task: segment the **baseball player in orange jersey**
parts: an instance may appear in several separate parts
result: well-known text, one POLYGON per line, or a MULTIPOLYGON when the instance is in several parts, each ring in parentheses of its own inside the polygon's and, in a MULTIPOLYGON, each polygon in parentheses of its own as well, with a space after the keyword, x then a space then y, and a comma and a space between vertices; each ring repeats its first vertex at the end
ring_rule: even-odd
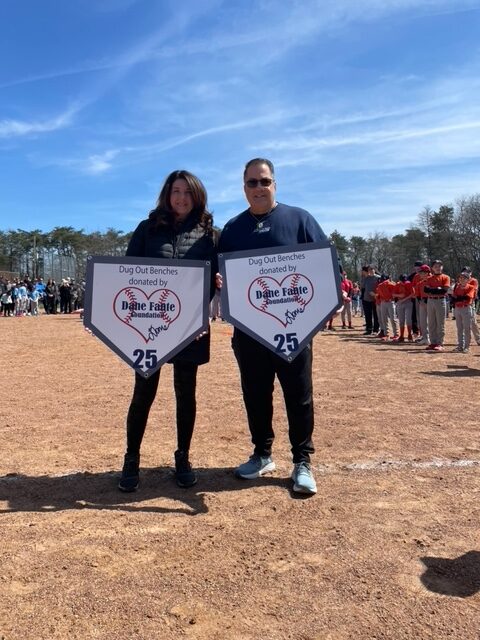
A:
POLYGON ((377 300, 377 314, 379 318, 380 327, 383 334, 382 339, 387 341, 389 330, 389 321, 392 328, 393 340, 398 340, 398 328, 396 319, 394 297, 395 283, 391 280, 389 275, 384 274, 376 290, 377 300))
POLYGON ((352 321, 352 305, 353 285, 352 281, 347 278, 346 272, 343 272, 341 285, 342 293, 347 293, 343 298, 343 308, 341 312, 342 328, 345 329, 347 328, 347 320, 348 322, 348 328, 353 330, 352 321))
POLYGON ((426 348, 432 351, 443 351, 443 346, 445 334, 445 330, 447 299, 446 296, 450 286, 450 277, 443 273, 443 263, 439 260, 435 260, 432 264, 432 273, 427 279, 424 285, 424 291, 427 296, 427 314, 430 343, 426 348))
POLYGON ((478 280, 472 276, 472 272, 470 267, 467 266, 462 268, 462 273, 466 273, 469 275, 469 279, 468 284, 471 284, 474 288, 475 291, 473 300, 470 308, 471 312, 471 331, 475 340, 478 346, 480 343, 480 330, 477 323, 477 317, 476 310, 475 306, 478 295, 478 280))
POLYGON ((412 284, 408 279, 406 274, 401 274, 396 284, 393 293, 394 299, 396 302, 396 307, 400 330, 398 342, 405 342, 405 328, 407 329, 409 342, 413 342, 412 327, 412 300, 414 297, 414 290, 412 284))
POLYGON ((476 291, 474 285, 470 283, 470 274, 467 272, 463 272, 459 275, 457 284, 455 285, 451 294, 455 307, 455 316, 457 331, 457 345, 454 351, 468 353, 471 339, 471 308, 472 302, 475 298, 476 291))
POLYGON ((418 325, 421 336, 417 343, 419 344, 428 345, 429 343, 428 321, 427 314, 427 298, 424 290, 424 286, 427 279, 431 274, 430 266, 426 265, 422 265, 419 269, 418 276, 414 278, 415 284, 413 285, 417 306, 417 317, 418 325))

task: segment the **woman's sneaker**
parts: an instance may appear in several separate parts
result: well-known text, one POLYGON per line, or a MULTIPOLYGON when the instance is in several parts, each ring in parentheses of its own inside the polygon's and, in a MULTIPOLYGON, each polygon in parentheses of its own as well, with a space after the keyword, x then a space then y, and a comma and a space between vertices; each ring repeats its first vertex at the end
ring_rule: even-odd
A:
POLYGON ((315 494, 317 491, 316 483, 311 470, 311 465, 306 462, 301 462, 296 464, 295 462, 291 477, 294 483, 293 490, 295 492, 307 494, 315 494))
POLYGON ((139 454, 126 453, 125 455, 121 478, 118 484, 119 490, 125 492, 132 492, 137 489, 139 482, 139 466, 140 458, 139 454))
POLYGON ((175 478, 178 486, 184 488, 191 487, 197 483, 197 477, 189 461, 189 457, 188 452, 176 450, 175 453, 175 478))
POLYGON ((254 479, 260 477, 265 474, 275 470, 275 464, 270 456, 264 457, 254 454, 248 459, 248 461, 238 466, 235 472, 236 477, 247 479, 254 479))

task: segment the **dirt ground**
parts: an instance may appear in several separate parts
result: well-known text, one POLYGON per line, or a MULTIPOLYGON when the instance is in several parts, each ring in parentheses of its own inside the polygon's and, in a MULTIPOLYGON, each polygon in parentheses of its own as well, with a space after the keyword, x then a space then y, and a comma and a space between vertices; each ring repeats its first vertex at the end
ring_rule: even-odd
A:
MULTIPOLYGON (((1 640, 77 639, 320 640, 369 639, 480 639, 480 444, 479 421, 480 347, 474 345, 470 354, 428 353, 420 346, 384 344, 362 335, 362 320, 356 318, 354 331, 318 334, 314 342, 316 428, 314 465, 319 491, 313 498, 298 498, 291 494, 291 466, 283 401, 276 389, 275 409, 277 473, 257 481, 236 480, 232 472, 251 452, 236 366, 230 347, 231 326, 213 323, 212 361, 200 370, 197 423, 191 458, 199 474, 198 484, 189 490, 175 487, 171 471, 174 446, 174 417, 171 367, 165 366, 143 445, 141 487, 135 494, 121 494, 116 487, 124 450, 124 423, 132 387, 133 372, 102 343, 85 332, 78 316, 41 316, 37 318, 0 318, 2 344, 0 427, 2 450, 0 461, 0 636, 1 640)), ((448 349, 454 347, 454 322, 447 321, 448 349)))

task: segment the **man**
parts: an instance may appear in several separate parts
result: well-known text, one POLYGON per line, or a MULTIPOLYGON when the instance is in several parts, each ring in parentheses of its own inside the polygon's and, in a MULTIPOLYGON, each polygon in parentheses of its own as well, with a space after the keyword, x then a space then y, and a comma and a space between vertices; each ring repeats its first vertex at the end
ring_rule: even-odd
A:
POLYGON ((445 335, 445 327, 447 303, 446 296, 450 286, 450 277, 443 273, 443 263, 439 260, 434 260, 431 266, 432 273, 426 280, 423 289, 427 297, 427 317, 430 342, 426 349, 432 351, 443 351, 443 347, 445 335))
MULTIPOLYGON (((240 370, 242 389, 254 450, 249 460, 238 467, 235 473, 239 478, 254 479, 274 470, 275 464, 271 456, 274 433, 272 426, 274 380, 276 375, 281 385, 285 399, 294 467, 292 473, 293 491, 313 495, 317 490, 310 463, 310 456, 314 451, 312 439, 314 420, 312 380, 312 345, 308 345, 290 363, 235 327, 232 344, 240 370)), ((276 188, 273 164, 268 159, 256 158, 246 164, 244 172, 244 190, 249 207, 226 224, 220 239, 219 252, 226 252, 277 247, 327 240, 325 235, 314 218, 305 210, 278 203, 275 198, 276 188)))
POLYGON ((374 265, 367 265, 367 274, 363 281, 363 287, 364 291, 363 296, 363 304, 365 320, 365 335, 377 334, 379 331, 379 324, 376 307, 376 290, 379 283, 380 277, 375 271, 374 265))

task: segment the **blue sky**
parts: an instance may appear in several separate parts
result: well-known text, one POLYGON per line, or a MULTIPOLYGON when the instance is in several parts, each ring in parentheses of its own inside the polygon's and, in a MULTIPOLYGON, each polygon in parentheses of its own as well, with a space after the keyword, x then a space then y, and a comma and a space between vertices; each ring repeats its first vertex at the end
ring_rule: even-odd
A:
POLYGON ((383 232, 391 236, 411 225, 424 205, 435 207, 480 190, 480 0, 99 0, 19 0, 0 3, 0 229, 48 229, 66 225, 89 232, 110 228, 130 232, 154 205, 164 178, 172 169, 185 168, 198 175, 206 186, 217 226, 245 208, 241 171, 246 160, 258 156, 270 157, 276 166, 278 200, 310 209, 328 234, 335 228, 347 236, 383 232))

